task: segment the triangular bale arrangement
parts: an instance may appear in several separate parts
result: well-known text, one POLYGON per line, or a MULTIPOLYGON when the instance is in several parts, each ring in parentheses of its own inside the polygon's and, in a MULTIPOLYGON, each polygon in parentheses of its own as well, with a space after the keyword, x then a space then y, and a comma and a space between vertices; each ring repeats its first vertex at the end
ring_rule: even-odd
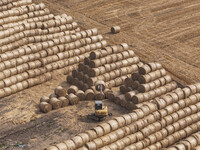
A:
POLYGON ((95 89, 93 88, 94 86, 96 81, 103 80, 107 89, 111 89, 111 88, 120 86, 124 81, 127 77, 130 77, 132 73, 137 72, 139 67, 143 64, 140 60, 135 54, 133 50, 130 50, 127 44, 123 43, 124 44, 112 46, 108 46, 102 49, 97 50, 90 53, 90 56, 84 59, 84 63, 79 64, 78 69, 72 71, 72 75, 67 76, 67 82, 73 85, 75 85, 80 89, 86 92, 86 94, 88 89, 95 89))
MULTIPOLYGON (((134 51, 129 49, 128 45, 125 43, 119 45, 113 46, 108 46, 104 48, 99 48, 91 52, 88 57, 85 57, 84 62, 79 64, 77 69, 74 69, 71 74, 67 76, 67 83, 70 85, 68 89, 63 88, 66 93, 64 97, 68 98, 69 104, 77 104, 79 100, 85 100, 104 99, 106 94, 101 96, 100 92, 96 91, 94 87, 95 86, 95 82, 100 81, 104 81, 106 89, 105 88, 104 92, 108 92, 111 88, 115 87, 119 87, 124 81, 128 77, 130 77, 132 73, 137 72, 139 67, 143 65, 139 58, 135 55, 134 51)), ((46 110, 51 110, 51 107, 55 109, 60 107, 52 107, 48 104, 43 102, 43 99, 47 99, 47 97, 42 97, 40 102, 42 103, 40 107, 43 112, 49 112, 46 110)), ((60 96, 55 93, 51 95, 48 98, 53 99, 57 98, 57 103, 59 103, 60 96)), ((82 47, 78 50, 82 51, 86 47, 82 47)), ((55 103, 53 103, 48 100, 52 106, 55 103)))
POLYGON ((177 88, 177 84, 176 82, 172 80, 171 76, 167 74, 166 70, 163 68, 161 64, 157 63, 149 63, 143 65, 139 67, 138 72, 134 73, 129 77, 124 80, 124 84, 120 86, 120 90, 115 92, 109 92, 108 95, 108 99, 109 99, 122 106, 127 108, 128 109, 134 109, 141 106, 142 104, 162 95, 172 91, 173 90, 177 88))

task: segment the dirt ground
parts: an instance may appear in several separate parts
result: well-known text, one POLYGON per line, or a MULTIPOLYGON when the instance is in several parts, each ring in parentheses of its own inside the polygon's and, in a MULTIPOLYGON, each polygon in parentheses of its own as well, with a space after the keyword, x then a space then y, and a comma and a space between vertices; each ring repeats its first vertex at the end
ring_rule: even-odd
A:
MULTIPOLYGON (((87 29, 95 27, 99 29, 99 33, 104 35, 105 39, 111 44, 118 44, 124 42, 128 43, 130 46, 141 59, 146 62, 156 61, 161 63, 173 76, 178 81, 183 84, 188 84, 196 82, 200 80, 200 54, 199 50, 200 42, 200 26, 199 28, 200 20, 200 0, 110 0, 70 0, 34 0, 35 3, 44 2, 53 14, 59 14, 65 13, 72 16, 80 24, 83 29, 87 29), (121 29, 121 33, 115 35, 109 34, 110 28, 112 25, 120 25, 121 29)), ((58 143, 68 139, 78 133, 93 127, 98 123, 92 122, 85 117, 89 113, 93 112, 93 102, 81 102, 77 105, 55 110, 47 114, 40 113, 38 106, 40 97, 44 95, 48 96, 52 93, 55 87, 61 84, 66 78, 65 74, 58 76, 54 76, 52 81, 46 83, 23 91, 19 93, 0 100, 0 149, 18 150, 22 144, 25 149, 39 150, 44 148, 51 144, 58 143)), ((104 104, 109 106, 109 110, 113 113, 113 117, 127 113, 128 111, 106 100, 104 104)))

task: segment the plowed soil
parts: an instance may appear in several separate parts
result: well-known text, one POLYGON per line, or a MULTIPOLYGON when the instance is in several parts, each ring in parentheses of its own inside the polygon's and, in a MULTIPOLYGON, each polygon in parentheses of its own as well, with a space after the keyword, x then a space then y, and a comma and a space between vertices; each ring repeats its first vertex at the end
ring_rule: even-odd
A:
MULTIPOLYGON (((87 29, 95 27, 99 29, 99 33, 104 35, 105 39, 111 44, 118 44, 124 42, 128 43, 138 56, 145 62, 157 61, 161 63, 173 76, 176 80, 183 84, 189 84, 194 83, 200 80, 200 51, 200 25, 200 11, 200 0, 194 0, 119 0, 75 0, 71 1, 67 0, 35 0, 35 3, 44 2, 53 14, 60 14, 65 13, 72 16, 80 24, 83 29, 87 29), (110 34, 110 27, 118 24, 121 28, 121 33, 114 35, 110 34)), ((81 102, 77 105, 67 107, 44 114, 40 113, 37 105, 41 96, 45 95, 49 95, 53 92, 54 88, 63 82, 67 78, 63 75, 58 76, 54 76, 52 81, 46 83, 23 91, 19 93, 0 100, 0 149, 21 149, 18 144, 24 145, 24 149, 32 149, 37 150, 42 149, 55 142, 58 143, 68 139, 78 133, 95 126, 99 122, 93 122, 87 119, 86 115, 93 112, 93 102, 81 102)), ((129 112, 124 109, 116 105, 111 102, 105 101, 105 105, 109 105, 109 110, 113 113, 113 117, 129 112)))

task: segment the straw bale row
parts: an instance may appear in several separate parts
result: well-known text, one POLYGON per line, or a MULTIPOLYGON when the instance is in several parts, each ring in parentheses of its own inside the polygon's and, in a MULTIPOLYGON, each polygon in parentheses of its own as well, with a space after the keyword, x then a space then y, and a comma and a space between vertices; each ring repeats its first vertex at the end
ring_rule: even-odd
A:
MULTIPOLYGON (((98 34, 97 28, 89 30, 81 31, 77 23, 73 21, 72 17, 65 14, 54 16, 43 3, 37 4, 32 3, 32 0, 22 0, 18 1, 12 0, 2 0, 0 3, 0 75, 0 89, 1 91, 0 98, 7 96, 35 85, 44 83, 52 78, 52 72, 56 75, 56 69, 60 73, 68 74, 77 67, 79 63, 84 61, 85 57, 89 57, 90 52, 105 47, 108 43, 102 39, 104 38, 98 34), (42 78, 46 76, 46 80, 42 78), (30 82, 29 85, 25 83, 30 82)), ((43 105, 42 108, 47 109, 43 105)), ((50 109, 49 104, 47 108, 50 109)), ((58 107, 52 107, 53 109, 58 107)))
POLYGON ((200 124, 200 83, 188 86, 182 89, 178 88, 172 92, 164 95, 145 104, 131 113, 121 116, 107 122, 100 124, 94 128, 79 134, 71 139, 47 148, 45 150, 69 150, 67 149, 76 150, 74 149, 83 150, 94 150, 98 149, 103 150, 114 150, 119 149, 132 150, 136 149, 138 150, 143 149, 147 150, 158 149, 168 149, 172 150, 179 149, 185 150, 189 148, 194 149, 199 147, 200 140, 199 136, 200 124), (156 102, 163 97, 166 103, 161 108, 156 102), (190 89, 190 94, 182 96, 186 88, 190 89), (164 97, 170 96, 172 100, 168 103, 164 97), (176 97, 172 96, 174 92, 178 96, 176 97))

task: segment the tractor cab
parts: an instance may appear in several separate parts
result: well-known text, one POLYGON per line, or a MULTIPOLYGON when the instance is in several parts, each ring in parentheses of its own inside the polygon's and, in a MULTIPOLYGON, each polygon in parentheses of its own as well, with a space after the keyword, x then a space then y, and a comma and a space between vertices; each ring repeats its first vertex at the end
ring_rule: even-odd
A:
POLYGON ((95 110, 102 110, 103 109, 102 102, 101 100, 96 100, 95 103, 95 110))

